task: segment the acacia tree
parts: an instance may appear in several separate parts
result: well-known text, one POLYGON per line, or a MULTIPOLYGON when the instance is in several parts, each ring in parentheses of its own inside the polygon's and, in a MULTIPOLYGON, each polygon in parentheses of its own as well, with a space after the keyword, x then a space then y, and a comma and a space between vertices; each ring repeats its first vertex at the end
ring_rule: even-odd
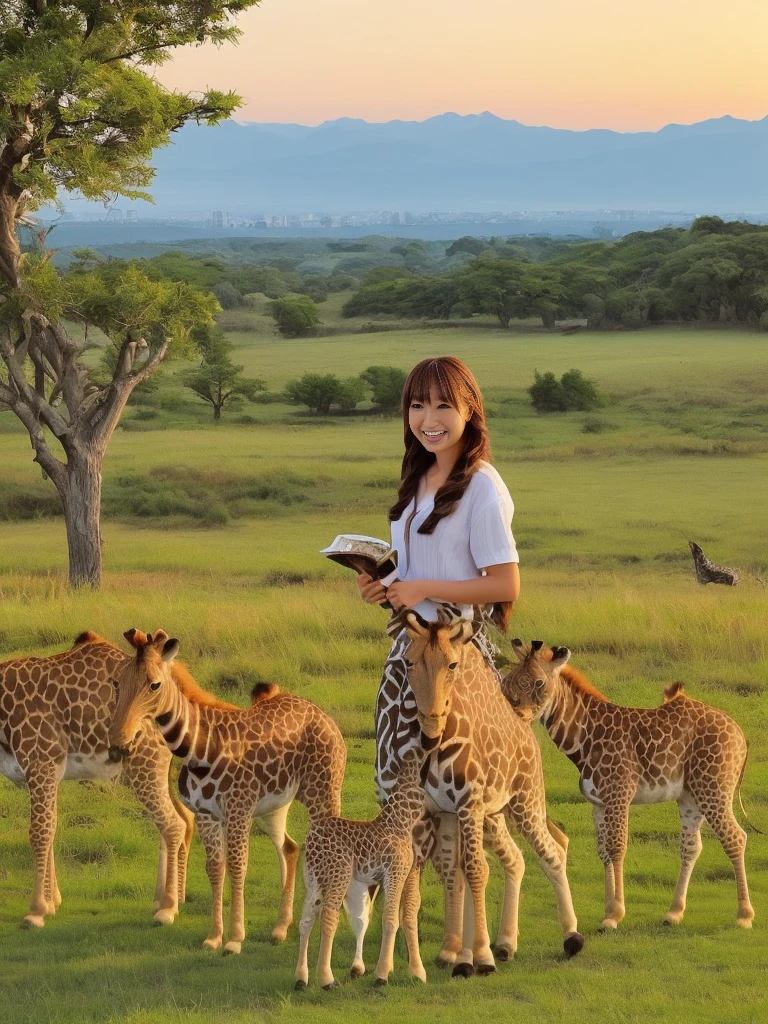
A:
POLYGON ((184 338, 194 325, 209 320, 215 307, 194 296, 189 286, 151 281, 136 268, 127 270, 115 293, 100 288, 98 278, 84 273, 72 283, 60 279, 43 253, 21 253, 17 230, 41 204, 55 202, 61 189, 104 202, 119 196, 144 199, 154 171, 147 164, 154 149, 169 142, 171 134, 190 121, 213 124, 231 115, 239 101, 235 94, 209 91, 196 97, 164 89, 146 69, 163 62, 177 46, 208 41, 220 43, 237 38, 232 17, 258 0, 5 0, 0 5, 0 360, 0 403, 18 416, 29 433, 35 459, 61 495, 67 526, 70 584, 98 586, 101 577, 100 516, 101 466, 108 442, 133 389, 157 369, 172 343, 184 338), (117 348, 113 375, 105 383, 89 372, 81 360, 84 346, 67 331, 66 319, 72 317, 104 326, 117 348))
POLYGON ((204 346, 203 359, 199 367, 184 374, 182 378, 183 385, 212 407, 214 421, 220 421, 222 408, 231 399, 245 398, 253 400, 268 387, 262 379, 245 377, 243 373, 244 366, 233 364, 231 357, 232 346, 220 332, 215 331, 204 346))

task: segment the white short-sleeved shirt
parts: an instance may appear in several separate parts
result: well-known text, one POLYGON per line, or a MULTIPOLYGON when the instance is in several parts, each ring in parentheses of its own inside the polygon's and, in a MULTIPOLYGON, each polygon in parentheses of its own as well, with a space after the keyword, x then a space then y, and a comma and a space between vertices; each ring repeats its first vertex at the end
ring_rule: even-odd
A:
MULTIPOLYGON (((391 523, 391 542, 398 554, 398 577, 404 581, 425 579, 459 581, 477 578, 482 569, 492 565, 519 562, 511 527, 514 505, 508 490, 498 472, 489 463, 481 462, 472 477, 462 498, 452 513, 440 520, 432 534, 419 534, 418 530, 433 510, 434 496, 425 497, 417 506, 415 516, 413 501, 403 512, 400 519, 391 523), (406 545, 405 527, 411 518, 406 545)), ((414 610, 429 621, 437 620, 437 606, 429 600, 416 605, 414 610)), ((466 618, 472 618, 472 605, 461 606, 466 618)))

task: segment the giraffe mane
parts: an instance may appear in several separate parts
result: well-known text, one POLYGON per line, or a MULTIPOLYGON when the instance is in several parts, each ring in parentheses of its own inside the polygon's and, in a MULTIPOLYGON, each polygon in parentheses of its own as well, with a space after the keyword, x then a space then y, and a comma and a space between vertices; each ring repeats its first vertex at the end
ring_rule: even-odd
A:
POLYGON ((96 642, 103 643, 110 643, 103 637, 91 630, 87 630, 77 635, 73 642, 73 649, 86 643, 92 643, 96 642))
POLYGON ((607 703, 609 703, 609 699, 603 694, 578 670, 568 665, 564 665, 560 671, 560 676, 569 686, 574 691, 585 696, 589 696, 607 703))
POLYGON ((192 676, 184 662, 174 661, 171 666, 171 670, 173 678, 186 698, 195 704, 229 710, 244 710, 238 706, 221 700, 211 693, 203 689, 192 676))
MULTIPOLYGON (((584 674, 569 664, 565 664, 560 670, 560 677, 576 693, 610 703, 609 699, 596 688, 587 678, 584 674)), ((539 651, 539 657, 546 662, 552 661, 554 652, 550 647, 539 651)))

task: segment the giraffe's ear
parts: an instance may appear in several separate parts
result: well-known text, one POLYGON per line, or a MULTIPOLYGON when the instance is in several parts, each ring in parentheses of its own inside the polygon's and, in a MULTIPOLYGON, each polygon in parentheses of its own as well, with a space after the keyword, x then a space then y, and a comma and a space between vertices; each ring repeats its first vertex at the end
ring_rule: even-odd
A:
POLYGON ((413 611, 409 611, 406 616, 406 626, 407 630, 411 636, 416 636, 424 638, 429 638, 429 623, 420 615, 413 611))
POLYGON ((515 654, 519 662, 524 662, 527 656, 527 649, 521 638, 514 638, 512 641, 512 646, 515 654))
POLYGON ((178 653, 179 649, 179 641, 174 638, 166 639, 166 640, 162 648, 162 662, 171 663, 178 653))
POLYGON ((148 642, 151 643, 159 648, 163 645, 168 638, 168 634, 160 628, 148 637, 148 642))
POLYGON ((470 642, 478 633, 482 628, 482 622, 476 622, 465 619, 463 619, 457 631, 452 634, 450 638, 452 643, 460 643, 464 645, 470 642))
POLYGON ((138 650, 142 649, 148 642, 145 634, 141 631, 134 628, 131 628, 123 634, 125 638, 131 646, 138 650))
POLYGON ((557 670, 563 667, 569 660, 572 652, 566 647, 562 646, 561 647, 557 647, 552 650, 552 656, 550 664, 553 670, 557 670))

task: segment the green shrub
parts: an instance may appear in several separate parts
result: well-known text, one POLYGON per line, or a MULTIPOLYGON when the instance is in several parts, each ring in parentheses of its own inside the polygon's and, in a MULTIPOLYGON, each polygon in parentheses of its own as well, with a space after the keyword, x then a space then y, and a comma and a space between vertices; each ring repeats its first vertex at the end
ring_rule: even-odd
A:
POLYGON ((307 295, 291 295, 272 301, 269 306, 269 312, 276 322, 278 329, 283 336, 290 338, 314 336, 321 321, 316 308, 315 302, 307 295))
POLYGON ((403 370, 398 367, 375 365, 369 367, 360 374, 361 379, 371 387, 373 404, 383 409, 395 409, 400 406, 407 375, 403 370))
POLYGON ((600 405, 601 399, 594 382, 584 377, 579 369, 570 369, 558 380, 552 371, 540 374, 536 370, 534 383, 528 390, 533 405, 537 412, 587 411, 600 405))

